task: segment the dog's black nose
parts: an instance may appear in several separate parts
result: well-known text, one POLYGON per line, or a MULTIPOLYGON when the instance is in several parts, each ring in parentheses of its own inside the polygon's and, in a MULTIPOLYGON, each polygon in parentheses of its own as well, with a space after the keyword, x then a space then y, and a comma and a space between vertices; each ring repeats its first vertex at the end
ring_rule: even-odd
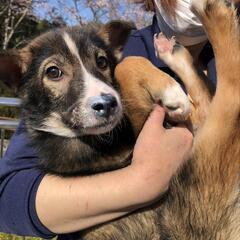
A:
POLYGON ((115 113, 117 113, 116 112, 118 105, 117 100, 113 95, 109 94, 101 94, 101 96, 100 97, 96 97, 94 101, 92 102, 91 107, 95 112, 95 114, 99 117, 107 118, 111 115, 115 113))

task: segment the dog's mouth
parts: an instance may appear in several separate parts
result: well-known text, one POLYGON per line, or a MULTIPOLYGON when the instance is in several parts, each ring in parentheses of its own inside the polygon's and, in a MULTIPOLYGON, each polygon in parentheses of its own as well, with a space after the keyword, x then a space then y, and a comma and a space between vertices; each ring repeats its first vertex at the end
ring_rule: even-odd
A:
POLYGON ((89 125, 84 125, 83 123, 75 124, 71 124, 67 123, 61 119, 60 115, 56 113, 52 113, 50 117, 45 120, 40 126, 34 126, 32 127, 34 130, 51 133, 55 135, 56 135, 69 138, 73 138, 85 135, 98 135, 107 133, 113 130, 120 122, 122 118, 121 115, 112 119, 108 121, 102 122, 95 122, 95 124, 89 125))
POLYGON ((104 122, 93 124, 95 125, 88 125, 81 127, 81 133, 85 135, 98 135, 107 133, 113 130, 118 124, 121 120, 121 116, 114 118, 110 120, 104 122))

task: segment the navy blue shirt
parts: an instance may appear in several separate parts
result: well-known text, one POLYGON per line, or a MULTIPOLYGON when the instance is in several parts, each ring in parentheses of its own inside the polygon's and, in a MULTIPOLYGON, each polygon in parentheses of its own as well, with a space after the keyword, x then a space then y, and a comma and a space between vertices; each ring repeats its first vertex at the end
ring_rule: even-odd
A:
MULTIPOLYGON (((38 159, 37 154, 30 142, 23 123, 20 123, 16 132, 12 138, 6 154, 0 162, 0 232, 9 233, 26 236, 38 236, 47 239, 54 237, 54 234, 41 224, 36 214, 35 203, 36 193, 39 185, 45 174, 38 169, 38 159)), ((142 56, 148 59, 157 67, 162 69, 162 70, 171 72, 163 62, 156 58, 153 43, 153 36, 160 31, 157 25, 157 23, 155 16, 153 19, 153 24, 143 29, 132 32, 124 49, 124 57, 129 56, 142 56)), ((215 82, 216 76, 214 59, 208 62, 208 69, 210 74, 210 78, 215 82)))
MULTIPOLYGON (((176 76, 168 67, 165 63, 158 58, 156 56, 153 42, 154 34, 160 32, 159 26, 158 26, 156 17, 154 15, 152 25, 149 26, 140 30, 133 31, 129 39, 124 48, 124 52, 123 55, 124 57, 131 56, 141 56, 146 58, 150 60, 155 66, 168 73, 174 77, 176 77, 176 76)), ((211 51, 206 51, 210 53, 210 58, 206 56, 206 62, 208 74, 209 79, 214 83, 216 83, 216 75, 215 60, 212 55, 211 51)), ((209 45, 205 46, 208 47, 209 45)))

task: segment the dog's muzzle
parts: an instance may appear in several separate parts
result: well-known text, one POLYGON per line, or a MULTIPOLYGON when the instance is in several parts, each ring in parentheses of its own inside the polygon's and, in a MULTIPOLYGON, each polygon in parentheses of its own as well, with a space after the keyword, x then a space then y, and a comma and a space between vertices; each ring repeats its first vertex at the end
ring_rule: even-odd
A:
POLYGON ((112 130, 121 120, 123 112, 122 111, 122 107, 121 103, 116 96, 110 93, 101 93, 98 95, 87 98, 85 102, 78 102, 70 107, 67 111, 62 114, 62 120, 65 125, 71 129, 78 131, 81 135, 90 134, 100 134, 108 132, 112 130))

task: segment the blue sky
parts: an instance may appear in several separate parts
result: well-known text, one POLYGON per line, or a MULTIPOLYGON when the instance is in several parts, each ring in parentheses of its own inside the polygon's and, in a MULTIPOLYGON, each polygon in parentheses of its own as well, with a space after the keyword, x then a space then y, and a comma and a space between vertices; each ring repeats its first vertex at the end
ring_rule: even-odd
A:
MULTIPOLYGON (((56 13, 56 15, 61 16, 65 22, 70 25, 75 25, 79 23, 73 18, 71 14, 67 14, 64 10, 62 6, 59 6, 59 4, 57 0, 48 0, 50 1, 46 1, 50 7, 55 9, 56 13)), ((80 11, 79 12, 82 18, 83 18, 87 21, 91 21, 93 18, 92 13, 89 8, 84 7, 81 4, 82 3, 85 1, 81 0, 79 2, 79 3, 82 8, 79 8, 80 11)), ((34 13, 38 16, 43 19, 44 18, 51 19, 51 18, 48 13, 48 11, 47 9, 42 7, 43 8, 38 7, 40 8, 34 9, 34 13)), ((124 5, 124 1, 122 0, 119 1, 120 4, 118 10, 119 13, 123 13, 118 15, 120 16, 123 15, 126 10, 128 10, 134 6, 132 5, 124 5)), ((73 7, 73 1, 71 0, 67 0, 63 2, 66 6, 70 8, 73 7)), ((107 17, 103 17, 101 20, 104 22, 108 20, 107 17)), ((134 21, 134 17, 136 17, 137 16, 133 16, 132 20, 134 21)))
MULTIPOLYGON (((61 13, 61 5, 60 7, 57 0, 50 0, 46 2, 52 7, 55 8, 57 13, 61 16, 62 16, 64 20, 66 20, 69 25, 73 25, 78 23, 73 19, 72 21, 70 16, 66 15, 66 13, 62 14, 61 13)), ((34 13, 38 16, 43 19, 46 18, 48 19, 48 13, 47 9, 41 8, 35 8, 34 11, 34 13)), ((88 20, 91 20, 92 16, 91 12, 89 9, 85 8, 82 12, 81 10, 81 16, 88 20)), ((71 0, 68 0, 64 1, 69 7, 73 7, 73 4, 71 0)))

